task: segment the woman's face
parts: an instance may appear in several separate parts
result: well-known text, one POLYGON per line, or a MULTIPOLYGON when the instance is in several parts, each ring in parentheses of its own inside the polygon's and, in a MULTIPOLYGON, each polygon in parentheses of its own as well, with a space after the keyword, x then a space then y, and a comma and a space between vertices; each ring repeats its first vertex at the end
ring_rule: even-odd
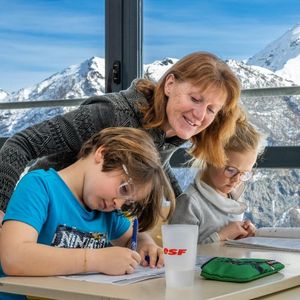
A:
POLYGON ((203 93, 200 88, 188 82, 180 82, 176 80, 173 74, 171 74, 167 77, 164 89, 168 100, 166 108, 168 123, 163 127, 167 137, 177 136, 186 141, 209 126, 213 121, 217 114, 225 103, 226 99, 226 96, 223 91, 214 89, 208 89, 203 93))
POLYGON ((241 182, 240 177, 243 172, 247 172, 251 171, 256 161, 257 157, 257 152, 253 150, 241 153, 232 151, 227 151, 227 158, 226 166, 234 168, 241 172, 230 178, 227 177, 224 172, 224 168, 217 168, 213 166, 209 165, 204 172, 204 177, 201 179, 213 188, 219 193, 223 195, 227 195, 235 189, 241 182))

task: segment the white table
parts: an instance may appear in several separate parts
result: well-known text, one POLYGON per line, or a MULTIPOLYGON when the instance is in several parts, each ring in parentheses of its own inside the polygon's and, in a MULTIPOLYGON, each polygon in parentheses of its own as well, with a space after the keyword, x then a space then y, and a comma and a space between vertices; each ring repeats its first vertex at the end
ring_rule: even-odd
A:
POLYGON ((199 300, 204 299, 250 299, 263 296, 263 299, 272 299, 265 295, 278 292, 273 296, 277 299, 292 299, 300 290, 300 286, 299 288, 283 291, 300 285, 300 253, 296 253, 279 251, 266 251, 262 250, 228 247, 221 244, 211 244, 198 247, 198 254, 202 255, 244 258, 268 258, 277 260, 285 264, 286 268, 276 274, 247 283, 235 283, 214 281, 201 278, 199 274, 195 272, 195 284, 192 288, 178 289, 166 289, 164 278, 155 279, 125 286, 121 286, 69 280, 55 277, 8 277, 0 279, 0 290, 3 291, 50 298, 52 299, 71 300, 83 299, 87 300, 98 299, 117 299, 148 300, 153 299, 158 300, 163 299, 174 300, 181 299, 188 300, 195 299, 199 300))

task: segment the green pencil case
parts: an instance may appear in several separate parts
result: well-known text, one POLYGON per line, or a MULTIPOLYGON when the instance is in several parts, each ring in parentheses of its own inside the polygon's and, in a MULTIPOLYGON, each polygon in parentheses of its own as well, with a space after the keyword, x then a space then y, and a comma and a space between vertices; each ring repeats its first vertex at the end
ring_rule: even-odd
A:
POLYGON ((277 261, 268 259, 242 258, 215 257, 202 265, 201 276, 207 279, 217 280, 222 281, 239 282, 239 283, 252 281, 275 273, 283 269, 285 266, 281 263, 277 261))

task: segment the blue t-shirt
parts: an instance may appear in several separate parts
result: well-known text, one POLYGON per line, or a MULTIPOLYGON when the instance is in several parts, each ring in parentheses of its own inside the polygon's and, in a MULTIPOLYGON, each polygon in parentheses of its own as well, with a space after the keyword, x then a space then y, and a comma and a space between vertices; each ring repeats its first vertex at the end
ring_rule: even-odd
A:
MULTIPOLYGON (((4 218, 4 222, 8 220, 15 220, 23 222, 35 228, 38 233, 38 243, 57 247, 72 248, 102 248, 108 245, 109 241, 117 239, 123 235, 130 227, 130 221, 119 212, 115 211, 111 212, 91 211, 86 210, 78 201, 62 179, 55 170, 49 169, 48 171, 38 170, 31 172, 24 176, 18 184, 7 207, 7 211, 4 218)), ((0 299, 17 299, 15 298, 1 298, 4 293, 0 293, 0 299)), ((23 297, 18 299, 25 299, 23 297)))

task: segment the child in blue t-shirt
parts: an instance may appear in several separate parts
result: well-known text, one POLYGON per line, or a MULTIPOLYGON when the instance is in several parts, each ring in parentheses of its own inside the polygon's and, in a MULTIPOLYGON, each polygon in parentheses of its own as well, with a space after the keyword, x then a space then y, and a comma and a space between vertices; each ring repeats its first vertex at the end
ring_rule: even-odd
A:
POLYGON ((24 176, 16 187, 6 212, 1 235, 1 264, 5 274, 17 276, 42 276, 63 275, 92 272, 99 272, 112 275, 118 275, 132 273, 138 264, 148 265, 144 257, 150 256, 150 267, 163 266, 163 252, 145 232, 138 233, 138 247, 137 252, 128 248, 132 234, 132 227, 128 218, 123 215, 122 210, 126 210, 127 214, 139 217, 139 231, 146 231, 154 225, 159 217, 162 199, 166 198, 174 202, 174 194, 160 164, 160 158, 152 140, 144 131, 131 128, 107 128, 95 135, 83 145, 75 163, 58 172, 53 169, 33 171, 24 176), (109 243, 115 247, 106 247, 109 243))

